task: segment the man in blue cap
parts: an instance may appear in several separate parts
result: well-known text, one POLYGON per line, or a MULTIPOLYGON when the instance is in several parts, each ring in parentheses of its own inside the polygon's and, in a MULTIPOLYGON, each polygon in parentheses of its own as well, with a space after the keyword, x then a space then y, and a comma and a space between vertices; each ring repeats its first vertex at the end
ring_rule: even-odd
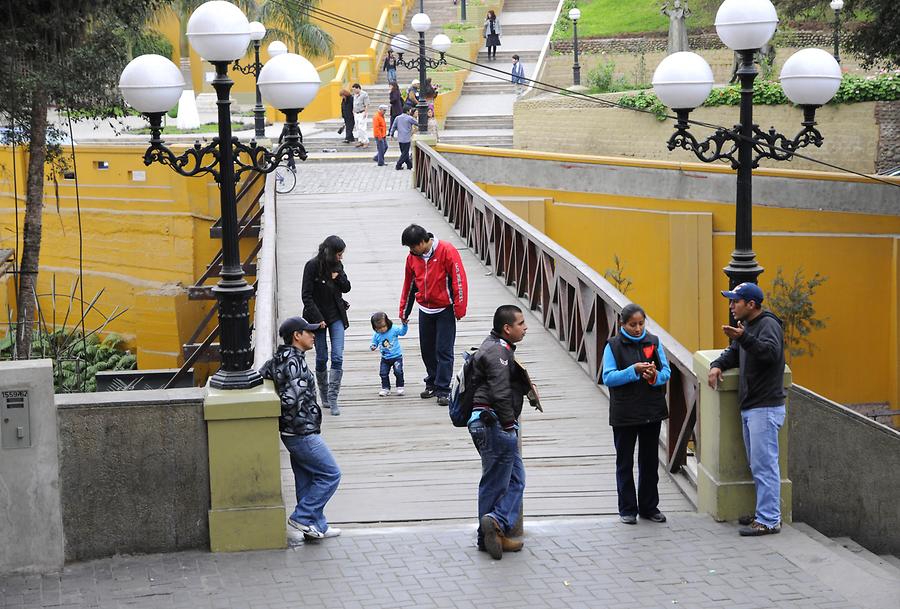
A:
POLYGON ((710 366, 708 382, 715 390, 725 370, 739 367, 739 385, 738 396, 741 412, 743 435, 747 457, 756 489, 756 516, 739 530, 740 536, 755 536, 779 533, 781 528, 779 451, 778 432, 784 423, 786 395, 783 384, 785 361, 782 322, 778 317, 762 308, 764 292, 755 283, 741 283, 732 290, 720 292, 730 300, 730 309, 737 326, 723 325, 723 331, 733 343, 710 366))
POLYGON ((300 533, 308 540, 336 537, 342 533, 340 529, 328 525, 323 508, 337 489, 342 473, 321 435, 322 412, 317 400, 315 377, 305 361, 305 353, 314 347, 316 332, 321 325, 307 322, 303 317, 290 317, 280 325, 279 334, 283 342, 278 348, 273 358, 264 364, 260 371, 264 379, 272 379, 281 402, 281 414, 279 418, 279 429, 282 442, 289 452, 295 483, 297 504, 288 521, 288 525, 300 533))

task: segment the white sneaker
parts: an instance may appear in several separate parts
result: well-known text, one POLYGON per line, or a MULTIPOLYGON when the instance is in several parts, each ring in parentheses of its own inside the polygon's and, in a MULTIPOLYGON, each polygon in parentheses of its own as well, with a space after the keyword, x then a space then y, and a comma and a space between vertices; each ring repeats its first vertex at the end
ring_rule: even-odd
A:
POLYGON ((390 390, 382 388, 379 392, 378 396, 383 397, 387 396, 390 394, 390 390))
POLYGON ((398 396, 402 396, 405 394, 405 390, 404 387, 398 387, 396 390, 396 392, 398 396))
POLYGON ((292 519, 289 519, 288 524, 295 529, 301 532, 305 537, 313 539, 320 539, 324 537, 324 534, 317 529, 314 525, 304 525, 292 519))
POLYGON ((326 530, 323 535, 324 538, 331 538, 341 536, 342 530, 336 527, 329 526, 326 530))

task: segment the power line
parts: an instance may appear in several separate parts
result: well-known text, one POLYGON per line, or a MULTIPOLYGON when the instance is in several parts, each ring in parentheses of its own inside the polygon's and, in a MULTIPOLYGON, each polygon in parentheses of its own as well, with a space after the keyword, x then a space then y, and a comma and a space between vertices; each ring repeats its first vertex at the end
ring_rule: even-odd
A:
MULTIPOLYGON (((308 12, 315 13, 318 20, 326 24, 359 36, 389 44, 395 35, 336 13, 319 8, 298 0, 295 4, 304 6, 308 12)), ((530 78, 525 78, 533 88, 543 92, 582 99, 600 105, 628 110, 658 117, 656 113, 646 109, 636 108, 612 101, 599 98, 580 92, 572 91, 530 78)), ((824 166, 836 170, 894 187, 900 187, 897 183, 841 166, 777 146, 765 146, 784 153, 789 153, 794 157, 824 166)), ((468 59, 444 53, 445 57, 488 71, 489 72, 468 68, 474 73, 506 82, 511 77, 510 73, 491 66, 487 66, 468 59)), ((755 141, 734 130, 725 127, 688 118, 689 124, 714 130, 724 130, 737 139, 755 141)), ((292 6, 290 0, 278 0, 276 3, 286 7, 292 6)), ((426 44, 425 49, 433 53, 441 53, 426 44)), ((448 61, 448 64, 464 69, 466 66, 448 61)), ((665 114, 665 119, 678 120, 676 116, 665 114)), ((417 44, 410 40, 410 45, 417 44)))

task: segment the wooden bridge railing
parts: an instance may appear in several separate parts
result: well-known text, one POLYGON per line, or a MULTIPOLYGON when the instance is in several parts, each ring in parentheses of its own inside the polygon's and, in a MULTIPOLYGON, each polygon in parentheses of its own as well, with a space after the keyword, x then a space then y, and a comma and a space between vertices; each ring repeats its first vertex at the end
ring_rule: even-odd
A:
MULTIPOLYGON (((601 383, 603 350, 608 339, 618 331, 617 317, 629 300, 598 273, 558 244, 517 216, 473 183, 455 167, 429 146, 418 141, 415 148, 415 185, 442 213, 479 259, 496 273, 531 310, 539 313, 545 327, 552 332, 597 384, 601 383)), ((698 380, 692 369, 692 353, 649 318, 648 324, 664 345, 672 371, 667 393, 670 414, 667 432, 667 469, 674 474, 685 466, 689 441, 697 442, 700 435, 694 433, 698 423, 698 380)), ((699 445, 694 452, 699 456, 699 445)))

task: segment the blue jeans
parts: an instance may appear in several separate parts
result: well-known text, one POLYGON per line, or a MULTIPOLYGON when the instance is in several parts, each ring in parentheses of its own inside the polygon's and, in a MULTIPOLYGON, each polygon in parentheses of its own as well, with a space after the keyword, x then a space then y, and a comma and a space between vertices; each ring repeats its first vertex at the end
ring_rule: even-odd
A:
POLYGON ((454 351, 456 332, 456 319, 451 305, 439 313, 430 314, 419 311, 419 339, 421 352, 427 375, 424 380, 427 389, 433 389, 438 396, 449 396, 451 379, 453 374, 454 351))
POLYGON ((396 170, 400 170, 405 163, 409 169, 412 169, 412 160, 410 153, 411 142, 399 142, 400 153, 401 153, 395 166, 396 170))
POLYGON ((748 461, 756 488, 756 521, 769 527, 779 524, 781 520, 780 501, 781 480, 779 464, 779 452, 778 433, 784 423, 786 414, 785 406, 753 408, 741 411, 743 435, 748 461))
POLYGON ((402 356, 392 359, 387 359, 383 357, 380 362, 380 371, 381 385, 383 389, 390 389, 391 387, 389 374, 393 369, 397 387, 404 387, 403 357, 402 356))
POLYGON ((295 481, 297 505, 289 518, 303 525, 314 525, 320 532, 325 532, 329 526, 324 514, 324 507, 337 489, 341 478, 341 472, 328 447, 319 434, 312 434, 304 436, 281 436, 282 441, 290 454, 290 461, 295 481))
POLYGON ((388 143, 386 138, 376 138, 376 143, 377 151, 375 160, 379 166, 384 166, 384 158, 386 153, 388 149, 388 143))
POLYGON ((659 512, 658 475, 658 445, 661 426, 661 421, 642 425, 613 426, 614 443, 616 450, 616 474, 618 501, 619 516, 652 516, 659 512), (636 492, 633 473, 635 445, 638 444, 638 486, 636 492))
POLYGON ((396 69, 394 68, 389 68, 387 69, 387 73, 388 81, 391 83, 396 82, 397 78, 396 69))
MULTIPOLYGON (((505 535, 516 526, 519 518, 525 486, 525 474, 524 465, 519 453, 517 430, 504 431, 497 421, 488 423, 479 419, 469 422, 468 428, 482 461, 482 474, 479 485, 478 498, 478 514, 479 522, 485 514, 490 514, 498 523, 505 535)), ((483 534, 479 523, 478 535, 479 546, 483 546, 483 534)))
POLYGON ((342 370, 343 356, 345 337, 345 330, 342 320, 337 320, 325 328, 320 329, 315 332, 315 341, 316 371, 321 372, 326 371, 329 357, 328 340, 326 333, 330 335, 331 349, 331 370, 342 370))

